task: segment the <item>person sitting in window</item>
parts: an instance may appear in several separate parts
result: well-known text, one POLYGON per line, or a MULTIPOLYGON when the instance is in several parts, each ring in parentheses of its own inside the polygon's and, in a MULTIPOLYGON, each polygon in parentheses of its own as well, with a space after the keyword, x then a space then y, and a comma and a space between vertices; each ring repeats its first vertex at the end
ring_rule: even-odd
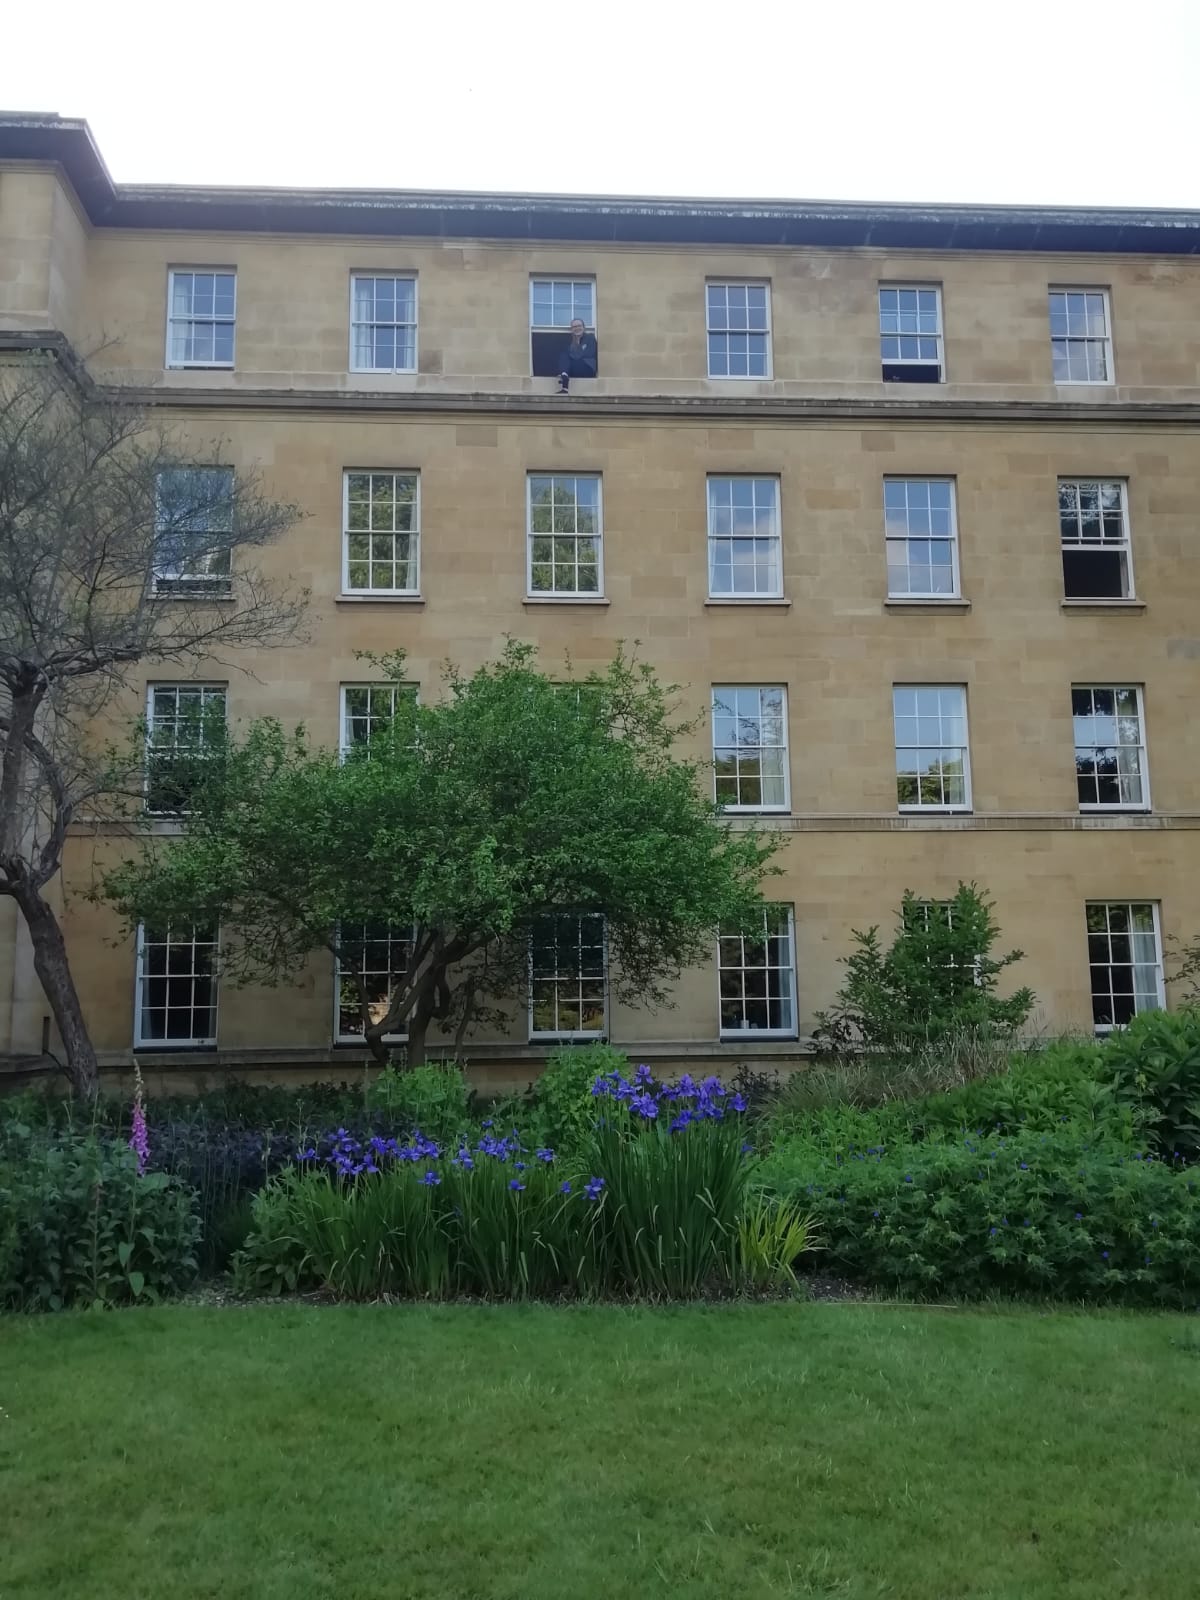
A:
POLYGON ((569 393, 569 382, 572 377, 583 378, 596 378, 598 365, 598 349, 595 335, 585 332, 585 325, 582 319, 574 318, 570 324, 570 340, 563 350, 560 363, 558 394, 569 393))

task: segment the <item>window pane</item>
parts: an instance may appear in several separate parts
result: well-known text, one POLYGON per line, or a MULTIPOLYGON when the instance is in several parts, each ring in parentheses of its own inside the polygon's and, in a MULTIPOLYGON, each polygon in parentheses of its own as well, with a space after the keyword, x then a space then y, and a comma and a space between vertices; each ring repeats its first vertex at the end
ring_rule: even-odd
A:
POLYGON ((950 480, 890 479, 884 482, 884 513, 889 595, 956 594, 954 488, 950 480))
POLYGON ((1093 1023, 1098 1028, 1123 1025, 1140 1011, 1157 1008, 1162 1002, 1162 959, 1153 904, 1147 903, 1100 903, 1086 906, 1089 969, 1091 982, 1093 1023))
POLYGON ((718 968, 720 1003, 720 1026, 722 1034, 736 1034, 759 1031, 794 1034, 796 1025, 794 957, 790 908, 766 907, 759 929, 737 934, 723 929, 718 936, 718 968))
POLYGON ((729 807, 786 809, 788 760, 786 693, 782 687, 714 686, 712 693, 713 746, 716 800, 729 807))
POLYGON ((537 918, 530 935, 530 1031, 535 1035, 577 1036, 603 1033, 605 1026, 604 979, 605 967, 605 941, 604 918, 593 914, 563 913, 537 918))
POLYGON ((895 688, 894 693, 894 713, 898 804, 903 807, 961 808, 968 805, 966 717, 965 691, 959 686, 895 688))

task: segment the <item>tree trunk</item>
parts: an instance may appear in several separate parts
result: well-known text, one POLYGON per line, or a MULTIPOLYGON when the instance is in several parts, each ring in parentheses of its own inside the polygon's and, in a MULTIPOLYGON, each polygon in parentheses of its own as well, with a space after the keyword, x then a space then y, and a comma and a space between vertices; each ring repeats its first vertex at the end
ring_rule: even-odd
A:
POLYGON ((84 1019, 79 997, 70 968, 62 932, 52 907, 31 884, 15 887, 14 897, 26 923, 32 944, 35 969, 53 1013, 65 1050, 67 1072, 74 1095, 91 1098, 98 1093, 98 1068, 96 1056, 84 1019))
POLYGON ((435 997, 434 987, 431 983, 421 994, 409 1017, 407 1027, 406 1065, 409 1069, 425 1065, 426 1056, 426 1040, 428 1027, 434 1013, 435 997))

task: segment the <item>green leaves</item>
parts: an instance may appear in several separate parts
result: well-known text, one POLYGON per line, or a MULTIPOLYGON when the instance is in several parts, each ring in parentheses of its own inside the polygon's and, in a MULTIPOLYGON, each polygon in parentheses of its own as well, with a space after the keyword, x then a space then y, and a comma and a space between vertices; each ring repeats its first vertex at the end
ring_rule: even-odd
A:
POLYGON ((856 948, 843 962, 847 976, 830 1012, 818 1014, 817 1036, 834 1051, 880 1050, 904 1055, 954 1034, 1011 1039, 1028 1018, 1036 998, 1028 987, 1002 998, 996 992, 1000 973, 1023 957, 1018 949, 997 958, 991 952, 999 936, 991 902, 976 884, 959 884, 953 899, 943 902, 924 900, 906 890, 898 917, 898 931, 885 952, 876 927, 852 933, 856 948))
POLYGON ((85 1133, 47 1131, 17 1140, 7 1127, 0 1134, 0 1307, 58 1310, 66 1306, 108 1307, 140 1300, 156 1300, 187 1285, 195 1275, 199 1229, 194 1192, 165 1173, 137 1174, 136 1158, 123 1141, 85 1133))
MULTIPOLYGON (((232 982, 278 982, 294 976, 315 949, 339 950, 339 931, 371 925, 413 932, 413 959, 395 978, 388 1014, 361 1004, 361 1023, 368 1043, 407 1028, 412 1060, 430 1020, 448 1015, 468 964, 486 965, 476 999, 524 984, 524 947, 531 922, 545 913, 577 909, 602 913, 607 920, 610 984, 618 999, 660 1001, 682 967, 702 958, 718 925, 741 925, 753 916, 775 841, 727 825, 708 797, 704 768, 675 754, 676 741, 692 727, 673 716, 672 695, 645 665, 619 653, 604 671, 562 683, 538 669, 532 648, 511 642, 499 658, 467 677, 448 667, 442 697, 396 696, 394 714, 343 760, 270 722, 255 723, 196 787, 181 838, 146 840, 140 856, 107 875, 103 890, 129 921, 218 921, 228 936, 222 974, 232 982)), ((404 658, 392 655, 373 662, 387 682, 402 681, 404 658)))
POLYGON ((1150 1011, 1139 1014, 1125 1027, 1112 1032, 1102 1050, 1102 1068, 1119 1100, 1132 1109, 1159 1153, 1169 1156, 1177 1154, 1194 1161, 1200 1154, 1200 1008, 1187 1008, 1175 1013, 1150 1011))

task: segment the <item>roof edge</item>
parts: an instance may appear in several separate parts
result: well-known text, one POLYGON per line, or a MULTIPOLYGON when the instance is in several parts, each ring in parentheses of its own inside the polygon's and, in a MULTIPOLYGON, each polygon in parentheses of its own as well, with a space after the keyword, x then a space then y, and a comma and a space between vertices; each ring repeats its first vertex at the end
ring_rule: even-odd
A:
POLYGON ((439 238, 485 237, 604 242, 859 247, 923 250, 993 250, 1090 253, 1200 254, 1200 210, 805 200, 757 198, 585 195, 509 192, 115 184, 86 121, 51 113, 0 112, 0 161, 38 161, 61 167, 93 226, 208 232, 330 233, 439 238))

